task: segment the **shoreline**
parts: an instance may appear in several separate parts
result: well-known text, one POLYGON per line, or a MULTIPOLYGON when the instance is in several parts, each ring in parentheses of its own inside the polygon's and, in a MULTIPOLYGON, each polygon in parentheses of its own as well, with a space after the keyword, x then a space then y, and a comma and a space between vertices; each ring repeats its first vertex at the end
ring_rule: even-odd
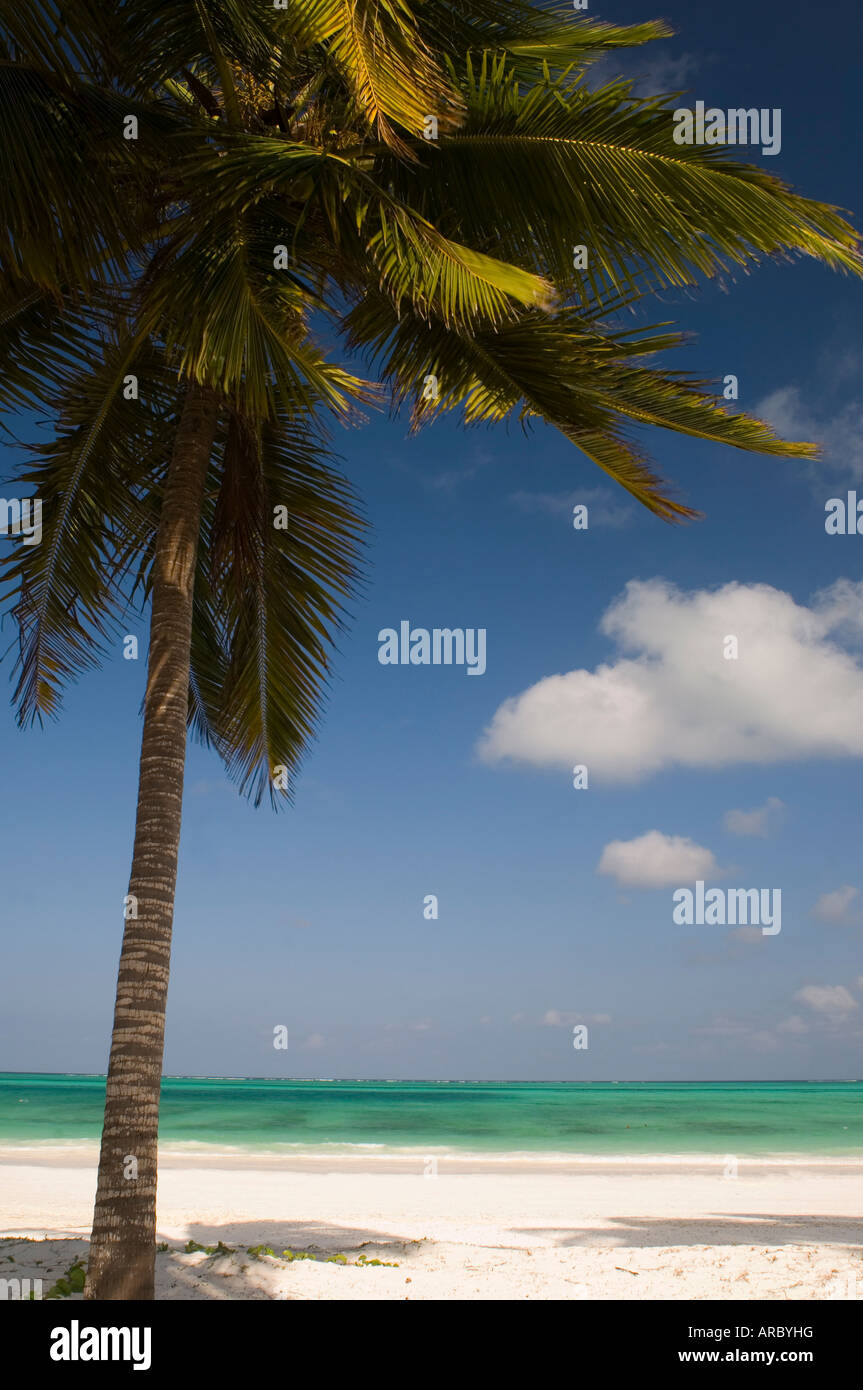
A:
MULTIPOLYGON (((789 1172, 863 1176, 863 1152, 847 1155, 714 1153, 709 1152, 624 1154, 564 1153, 553 1151, 463 1151, 434 1145, 386 1149, 380 1145, 285 1146, 282 1150, 222 1147, 213 1145, 159 1146, 159 1168, 165 1170, 215 1169, 242 1172, 375 1173, 416 1174, 433 1159, 439 1169, 452 1174, 577 1175, 682 1173, 688 1175, 721 1176, 731 1159, 754 1176, 789 1172)), ((0 1167, 96 1168, 99 1154, 99 1143, 46 1141, 42 1143, 0 1144, 0 1167)))

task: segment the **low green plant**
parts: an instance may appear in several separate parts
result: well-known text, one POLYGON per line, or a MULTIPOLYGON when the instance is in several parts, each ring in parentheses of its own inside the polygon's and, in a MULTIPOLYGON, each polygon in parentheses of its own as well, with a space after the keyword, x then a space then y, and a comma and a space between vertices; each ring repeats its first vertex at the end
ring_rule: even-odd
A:
POLYGON ((86 1269, 80 1258, 72 1264, 44 1296, 47 1299, 55 1299, 68 1297, 75 1293, 83 1293, 86 1275, 86 1269))
MULTIPOLYGON (((289 1263, 306 1260, 344 1265, 349 1265, 348 1257, 342 1253, 335 1253, 323 1258, 310 1251, 296 1251, 288 1248, 281 1251, 281 1258, 289 1263)), ((389 1262, 376 1258, 371 1258, 361 1254, 355 1262, 356 1266, 399 1267, 398 1262, 389 1262)), ((275 1252, 271 1246, 260 1245, 248 1248, 248 1255, 257 1261, 265 1256, 274 1256, 275 1252)), ((205 1249, 210 1253, 234 1253, 220 1243, 218 1247, 201 1247, 190 1241, 187 1249, 205 1249)))

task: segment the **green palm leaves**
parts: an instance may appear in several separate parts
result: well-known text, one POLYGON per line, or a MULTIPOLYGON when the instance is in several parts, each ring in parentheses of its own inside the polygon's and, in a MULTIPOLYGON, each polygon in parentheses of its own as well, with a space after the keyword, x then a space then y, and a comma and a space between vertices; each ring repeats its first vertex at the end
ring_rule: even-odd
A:
POLYGON ((813 446, 779 441, 767 426, 724 408, 709 384, 661 368, 659 358, 682 340, 667 328, 622 329, 621 311, 648 288, 687 285, 767 256, 806 256, 859 275, 858 236, 834 208, 804 199, 764 170, 732 160, 723 148, 674 145, 672 111, 665 99, 638 100, 621 80, 591 90, 582 73, 601 54, 668 34, 661 23, 621 28, 505 0, 294 0, 282 7, 229 0, 157 0, 110 8, 84 0, 0 0, 0 109, 6 137, 0 156, 0 405, 39 411, 55 423, 54 439, 31 449, 21 479, 45 501, 43 545, 15 552, 4 564, 20 627, 16 698, 22 720, 57 712, 64 683, 94 662, 148 586, 164 476, 187 382, 198 382, 217 394, 220 420, 205 495, 196 590, 189 720, 256 802, 272 784, 272 767, 297 768, 314 729, 337 636, 360 573, 362 517, 326 446, 331 422, 351 423, 386 390, 394 404, 411 401, 415 426, 447 410, 471 424, 515 419, 549 424, 660 518, 674 521, 694 514, 663 483, 639 441, 646 424, 765 453, 811 455, 813 446), (384 387, 360 380, 338 357, 336 339, 373 360, 384 387), (435 400, 421 399, 428 374, 440 383, 435 400), (575 270, 573 248, 587 247, 587 268, 575 270), (438 139, 422 138, 433 115, 438 139))
POLYGON ((228 420, 219 447, 217 483, 206 508, 195 598, 195 624, 192 655, 192 713, 196 731, 219 750, 229 771, 258 804, 266 790, 275 802, 281 784, 272 769, 283 767, 287 788, 315 731, 321 699, 328 677, 330 640, 342 625, 343 606, 354 591, 363 528, 354 497, 311 430, 285 414, 259 425, 239 413, 228 420))
MULTIPOLYGON (((463 123, 429 152, 422 181, 428 216, 457 215, 464 238, 479 246, 494 240, 498 254, 551 276, 559 287, 576 291, 584 283, 593 292, 691 284, 730 265, 742 265, 765 253, 810 255, 837 269, 861 273, 857 233, 834 209, 793 194, 778 178, 758 168, 736 162, 719 146, 673 144, 671 111, 663 99, 633 99, 630 84, 620 81, 589 91, 578 73, 551 74, 548 69, 527 88, 504 54, 475 61, 468 55, 453 73, 466 106, 463 123), (590 253, 588 275, 573 276, 573 244, 586 244, 590 253)), ((412 170, 392 166, 399 190, 411 186, 412 170)))

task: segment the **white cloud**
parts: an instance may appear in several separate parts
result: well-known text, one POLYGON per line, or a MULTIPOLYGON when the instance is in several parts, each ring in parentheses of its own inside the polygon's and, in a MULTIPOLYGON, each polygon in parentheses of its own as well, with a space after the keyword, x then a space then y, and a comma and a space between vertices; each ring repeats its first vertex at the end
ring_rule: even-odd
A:
POLYGON ((794 997, 817 1013, 832 1019, 839 1019, 856 1010, 859 1006, 845 986, 826 986, 808 985, 798 991, 794 997))
POLYGON ((849 921, 848 909, 859 891, 856 887, 846 885, 841 888, 821 895, 812 910, 814 916, 824 921, 834 923, 843 923, 849 921))
POLYGON ((605 846, 597 869, 598 873, 610 875, 623 885, 652 888, 685 883, 720 875, 712 852, 685 837, 666 835, 656 829, 629 841, 614 840, 605 846))
POLYGON ((725 813, 724 824, 726 830, 737 835, 766 837, 776 821, 779 812, 784 809, 784 803, 776 797, 770 797, 763 806, 750 811, 732 810, 725 813))
POLYGON ((325 1046, 326 1040, 324 1036, 318 1033, 313 1033, 306 1038, 303 1044, 304 1050, 317 1050, 325 1046))
POLYGON ((544 1026, 561 1027, 568 1027, 576 1025, 603 1025, 611 1022, 611 1016, 604 1013, 593 1014, 568 1011, 553 1010, 547 1010, 541 1021, 544 1026))
POLYGON ((753 413, 759 418, 766 420, 783 438, 813 442, 820 446, 824 462, 845 473, 853 480, 863 480, 863 405, 855 401, 848 403, 834 416, 820 420, 803 404, 798 387, 790 386, 775 391, 756 405, 753 413))
POLYGON ((488 764, 507 759, 539 767, 570 769, 579 762, 606 781, 636 781, 668 767, 715 768, 744 763, 763 764, 814 757, 863 756, 863 666, 850 648, 863 632, 863 584, 842 580, 815 596, 809 608, 769 585, 729 583, 718 590, 683 591, 660 579, 630 582, 602 618, 600 628, 621 650, 614 662, 546 677, 499 707, 478 743, 478 753, 488 764), (732 633, 739 641, 739 659, 723 659, 724 638, 732 633))
POLYGON ((798 388, 791 386, 780 388, 773 392, 756 404, 753 413, 771 425, 777 433, 786 438, 814 442, 815 427, 811 413, 802 405, 798 388))

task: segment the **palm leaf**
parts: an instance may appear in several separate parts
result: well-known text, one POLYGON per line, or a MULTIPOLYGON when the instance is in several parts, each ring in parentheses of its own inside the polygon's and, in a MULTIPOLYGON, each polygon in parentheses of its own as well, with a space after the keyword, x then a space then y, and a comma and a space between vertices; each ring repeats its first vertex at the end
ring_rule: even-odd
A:
POLYGON ((435 113, 442 127, 451 124, 458 117, 459 99, 438 59, 423 39, 412 8, 403 0, 302 0, 285 23, 285 32, 302 45, 320 45, 344 80, 364 120, 383 142, 403 156, 411 152, 398 133, 397 126, 416 136, 422 133, 426 116, 435 113))
POLYGON ((552 425, 650 511, 668 521, 697 515, 673 497, 645 452, 626 430, 631 424, 652 425, 749 450, 786 456, 813 457, 814 445, 781 441, 765 423, 725 411, 707 383, 641 366, 636 359, 680 346, 679 334, 642 329, 640 338, 605 325, 609 304, 595 305, 591 318, 571 309, 550 317, 532 311, 490 330, 468 332, 406 314, 397 317, 383 296, 369 296, 348 316, 347 325, 349 347, 368 352, 392 387, 395 407, 412 395, 414 428, 441 412, 459 409, 466 425, 498 423, 513 415, 525 423, 538 418, 552 425), (428 374, 440 383, 435 401, 423 400, 420 387, 428 374))
POLYGON ((2 579, 16 596, 13 614, 20 630, 15 699, 20 723, 58 714, 63 686, 83 671, 98 664, 108 638, 116 632, 130 601, 123 584, 136 555, 148 544, 148 499, 171 437, 176 377, 168 371, 162 353, 128 339, 107 344, 84 365, 58 402, 59 425, 51 443, 29 446, 29 463, 19 472, 20 483, 43 501, 43 536, 39 546, 18 545, 2 561, 2 579), (124 399, 123 380, 130 372, 138 376, 140 396, 137 401, 124 399))
POLYGON ((274 806, 292 798, 292 781, 284 791, 274 783, 274 769, 283 767, 292 779, 314 735, 329 675, 332 645, 344 622, 344 604, 355 591, 359 570, 359 545, 363 526, 353 494, 335 471, 312 426, 281 414, 277 420, 257 421, 234 410, 225 431, 219 486, 210 497, 196 585, 190 721, 199 738, 213 743, 242 792, 259 804, 267 789, 274 806), (274 527, 276 507, 287 508, 288 530, 274 527))
MULTIPOLYGON (((809 255, 836 269, 862 274, 857 233, 834 207, 802 198, 766 170, 737 162, 722 147, 674 144, 672 112, 663 99, 635 99, 629 83, 616 81, 592 92, 567 74, 523 88, 505 57, 464 61, 462 81, 467 116, 457 131, 443 134, 434 149, 426 153, 422 184, 422 212, 443 229, 452 218, 465 242, 550 277, 563 291, 601 294, 610 286, 630 289, 695 283, 699 277, 757 261, 760 255, 809 255), (588 247, 589 271, 573 271, 574 246, 588 247)), ((418 180, 408 169, 381 155, 379 179, 392 182, 396 196, 407 197, 418 180)))

